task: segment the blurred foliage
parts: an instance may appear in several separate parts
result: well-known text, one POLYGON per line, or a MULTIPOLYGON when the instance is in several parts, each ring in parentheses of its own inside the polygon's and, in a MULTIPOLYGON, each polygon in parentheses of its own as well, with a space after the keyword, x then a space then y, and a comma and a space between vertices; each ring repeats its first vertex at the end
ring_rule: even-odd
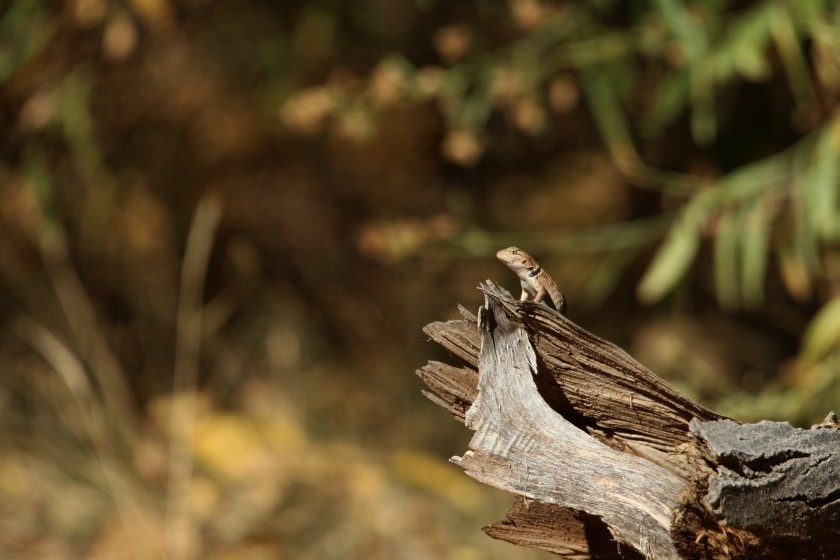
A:
POLYGON ((465 431, 421 400, 408 373, 430 356, 419 327, 453 313, 455 301, 477 304, 476 282, 491 275, 515 283, 491 257, 499 247, 517 244, 536 254, 568 292, 573 320, 627 347, 653 369, 717 410, 745 420, 776 418, 807 425, 840 406, 840 159, 840 6, 817 0, 592 2, 389 0, 287 2, 211 0, 13 0, 0 6, 0 361, 1 368, 0 555, 19 558, 138 557, 450 558, 507 557, 510 547, 487 540, 476 528, 501 516, 506 501, 445 466, 444 457, 464 449, 465 431))
POLYGON ((786 287, 793 297, 806 301, 817 282, 819 248, 840 238, 840 206, 838 195, 839 114, 832 109, 840 87, 840 47, 837 36, 840 14, 834 2, 758 2, 743 8, 716 1, 691 3, 660 1, 649 7, 642 3, 593 2, 554 6, 531 0, 511 1, 512 25, 521 35, 503 45, 475 44, 476 34, 469 24, 455 24, 439 28, 432 40, 445 64, 417 67, 400 56, 387 56, 372 70, 365 89, 357 82, 338 81, 300 91, 287 100, 280 115, 289 127, 310 134, 328 126, 360 139, 374 131, 375 119, 395 104, 435 100, 449 130, 441 145, 444 156, 461 165, 474 166, 484 150, 481 134, 495 115, 503 115, 518 132, 538 137, 549 126, 551 113, 564 113, 576 106, 581 90, 616 165, 637 185, 662 191, 669 205, 683 203, 664 243, 638 288, 642 301, 655 302, 674 289, 694 261, 705 237, 714 241, 715 290, 722 306, 761 306, 770 251, 775 250, 786 287), (780 152, 763 137, 767 131, 757 130, 744 139, 757 144, 727 157, 703 175, 666 171, 648 164, 640 154, 667 150, 665 130, 687 117, 692 138, 699 147, 725 148, 730 139, 720 138, 719 128, 731 124, 737 96, 725 94, 738 82, 768 82, 781 78, 789 85, 786 113, 775 115, 795 127, 790 134, 802 136, 780 152))

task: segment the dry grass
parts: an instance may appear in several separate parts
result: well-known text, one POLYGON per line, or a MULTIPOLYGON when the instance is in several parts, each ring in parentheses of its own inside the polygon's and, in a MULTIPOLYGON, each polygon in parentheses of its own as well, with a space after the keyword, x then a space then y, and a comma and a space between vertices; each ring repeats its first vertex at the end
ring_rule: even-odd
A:
MULTIPOLYGON (((348 366, 335 358, 304 361, 300 335, 289 313, 249 315, 239 335, 230 330, 227 296, 203 302, 204 283, 220 215, 218 202, 208 198, 197 206, 181 267, 181 287, 173 329, 172 386, 139 405, 126 381, 140 374, 125 368, 114 344, 116 330, 99 318, 100 302, 94 302, 75 268, 61 234, 37 243, 44 267, 15 268, 20 275, 42 273, 17 287, 30 294, 43 285, 51 287, 55 298, 30 298, 30 313, 18 312, 2 341, 4 376, 0 414, 4 427, 0 453, 0 556, 11 558, 171 558, 311 558, 503 558, 515 552, 512 546, 487 539, 478 528, 502 515, 510 500, 469 480, 442 455, 429 455, 403 438, 402 443, 376 443, 383 435, 367 434, 368 444, 339 429, 318 437, 312 434, 352 413, 353 398, 342 404, 352 410, 336 410, 335 396, 325 384, 322 396, 307 394, 311 387, 295 383, 310 376, 326 380, 348 374, 348 366)), ((516 550, 518 558, 540 557, 533 551, 516 550)), ((6 258, 21 248, 3 244, 6 258)), ((410 381, 410 369, 401 373, 410 381)))

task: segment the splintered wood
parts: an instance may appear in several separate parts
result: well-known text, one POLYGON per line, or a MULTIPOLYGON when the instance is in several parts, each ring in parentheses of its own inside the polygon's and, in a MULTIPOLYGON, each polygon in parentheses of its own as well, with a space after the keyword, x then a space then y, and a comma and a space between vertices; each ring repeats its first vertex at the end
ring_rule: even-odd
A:
MULTIPOLYGON (((727 449, 743 427, 687 399, 617 347, 589 333, 546 306, 518 301, 488 281, 482 287, 486 301, 477 318, 461 307, 464 320, 432 323, 423 330, 460 360, 454 365, 431 361, 417 372, 432 391, 425 394, 475 432, 467 452, 451 459, 475 479, 519 496, 507 518, 484 529, 493 537, 575 558, 801 558, 836 554, 840 545, 818 535, 829 528, 810 522, 777 534, 772 519, 773 503, 761 502, 760 491, 732 481, 733 458, 714 454, 717 448, 727 449), (722 488, 739 497, 739 514, 727 519, 726 504, 721 503, 722 488), (732 525, 749 511, 749 526, 732 525)), ((837 521, 838 483, 835 479, 820 478, 829 497, 818 512, 837 521)), ((822 447, 818 458, 801 463, 812 469, 839 459, 835 451, 822 447)), ((808 519, 817 509, 799 503, 790 513, 808 519)), ((786 449, 795 448, 797 429, 788 426, 786 449)), ((785 492, 803 491, 793 476, 785 492)))

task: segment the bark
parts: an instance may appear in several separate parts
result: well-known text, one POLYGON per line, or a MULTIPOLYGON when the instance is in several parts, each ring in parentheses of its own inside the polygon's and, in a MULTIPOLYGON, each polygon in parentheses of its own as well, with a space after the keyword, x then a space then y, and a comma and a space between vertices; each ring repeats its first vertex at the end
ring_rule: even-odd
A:
POLYGON ((811 430, 799 430, 781 423, 737 424, 689 400, 619 349, 582 329, 547 306, 518 301, 489 282, 481 287, 486 297, 478 319, 461 307, 464 320, 429 324, 424 332, 455 355, 460 364, 429 363, 417 372, 432 391, 425 394, 475 431, 467 452, 451 459, 473 478, 519 496, 507 518, 484 529, 490 536, 572 558, 840 558, 837 527, 840 498, 840 431, 830 422, 811 430))

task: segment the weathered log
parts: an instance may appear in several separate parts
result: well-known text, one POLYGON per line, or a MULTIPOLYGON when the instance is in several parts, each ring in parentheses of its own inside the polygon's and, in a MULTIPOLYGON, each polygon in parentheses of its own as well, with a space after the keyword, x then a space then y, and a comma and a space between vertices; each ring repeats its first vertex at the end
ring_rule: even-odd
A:
POLYGON ((417 372, 433 392, 426 394, 475 431, 467 452, 451 459, 477 480, 520 496, 506 519, 484 529, 492 537, 574 558, 840 558, 837 525, 840 508, 840 432, 830 423, 820 430, 797 430, 784 423, 741 425, 717 415, 685 397, 613 345, 594 336, 546 306, 516 300, 489 281, 480 287, 486 295, 479 320, 461 307, 464 320, 430 324, 423 330, 459 358, 459 366, 430 362, 417 372))

